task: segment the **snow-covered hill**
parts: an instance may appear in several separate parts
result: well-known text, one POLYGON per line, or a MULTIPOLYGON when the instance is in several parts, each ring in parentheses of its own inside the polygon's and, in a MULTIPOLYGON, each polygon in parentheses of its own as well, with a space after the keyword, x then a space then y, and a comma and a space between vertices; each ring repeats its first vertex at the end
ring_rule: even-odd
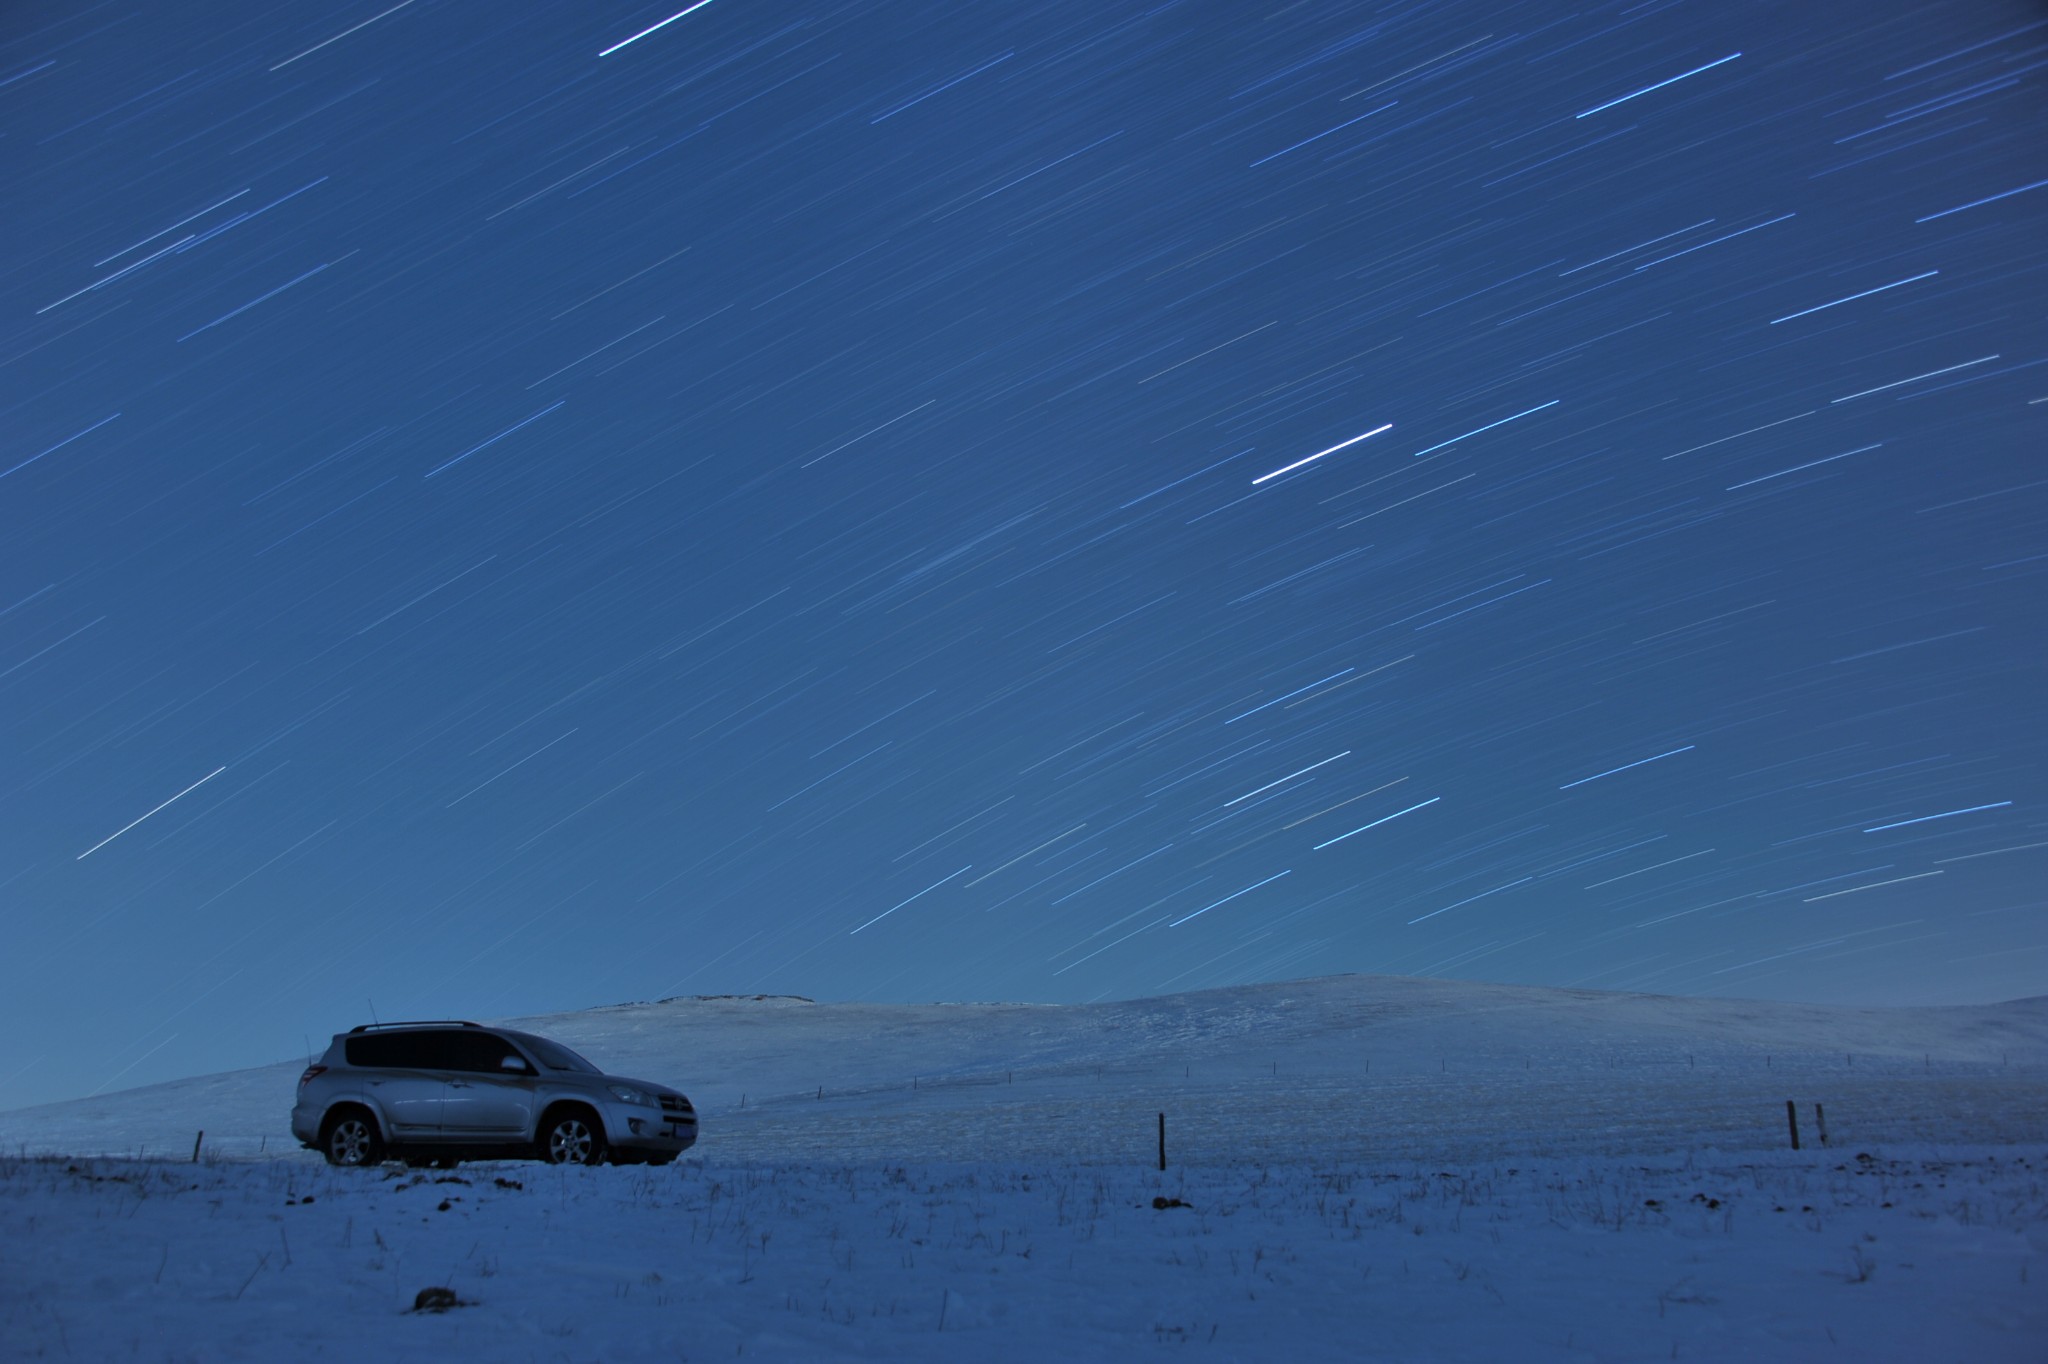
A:
MULTIPOLYGON (((807 1158, 966 1160, 1017 1157, 1123 1161, 1152 1141, 1158 1113, 1167 1113, 1175 1156, 1190 1161, 1343 1157, 1488 1158, 1518 1154, 1772 1147, 1785 1141, 1785 1100, 1821 1105, 1840 1140, 2048 1140, 2048 998, 1953 1008, 1859 1009, 1344 975, 1086 1006, 828 1004, 780 997, 686 998, 500 1021, 564 1040, 610 1071, 673 1083, 690 1094, 705 1119, 699 1155, 724 1160, 807 1158)), ((286 1121, 302 1062, 295 1061, 0 1114, 0 1151, 123 1154, 187 1152, 202 1129, 207 1150, 232 1156, 293 1150, 286 1121)))
POLYGON ((578 1169, 477 1161, 451 1173, 332 1169, 284 1136, 298 1061, 0 1115, 0 1355, 19 1359, 650 1361, 1122 1361, 1161 1354, 1231 1361, 1633 1361, 1655 1359, 2038 1362, 2048 1324, 2048 1000, 1956 1009, 1852 1010, 1340 976, 1089 1007, 832 1005, 777 998, 682 999, 511 1021, 569 1042, 609 1069, 682 1084, 705 1111, 704 1140, 675 1167, 578 1169), (1788 1150, 1785 1100, 1798 1100, 1807 1144, 1788 1150), (1169 1169, 1157 1169, 1158 1114, 1168 1114, 1169 1169), (1825 1105, 1832 1142, 1819 1146, 1813 1104, 1825 1105), (415 1309, 431 1289, 447 1310, 415 1309))

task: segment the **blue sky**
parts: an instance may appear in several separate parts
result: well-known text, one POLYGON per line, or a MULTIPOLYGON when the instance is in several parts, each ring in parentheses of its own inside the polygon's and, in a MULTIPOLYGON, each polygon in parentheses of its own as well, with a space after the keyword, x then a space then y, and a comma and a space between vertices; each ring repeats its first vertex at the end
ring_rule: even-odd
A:
POLYGON ((402 3, 281 8, 223 1, 193 8, 27 4, 0 17, 0 144, 10 190, 0 324, 0 1026, 29 1039, 0 1074, 6 1107, 272 1059, 367 1017, 527 1014, 681 993, 784 992, 836 999, 1099 999, 1348 970, 1866 1004, 1964 1002, 2048 993, 2040 626, 2048 561, 2048 161, 2041 144, 2048 21, 2030 4, 1045 4, 700 5, 402 3))

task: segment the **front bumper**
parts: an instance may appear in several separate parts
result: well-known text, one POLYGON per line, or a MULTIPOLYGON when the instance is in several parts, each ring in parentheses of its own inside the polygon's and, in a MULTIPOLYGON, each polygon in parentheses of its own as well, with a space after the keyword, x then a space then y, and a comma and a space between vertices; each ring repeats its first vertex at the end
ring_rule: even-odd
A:
POLYGON ((677 1155, 695 1145, 698 1133, 697 1115, 689 1107, 678 1111, 621 1103, 606 1104, 604 1119, 607 1142, 615 1150, 652 1155, 677 1155))

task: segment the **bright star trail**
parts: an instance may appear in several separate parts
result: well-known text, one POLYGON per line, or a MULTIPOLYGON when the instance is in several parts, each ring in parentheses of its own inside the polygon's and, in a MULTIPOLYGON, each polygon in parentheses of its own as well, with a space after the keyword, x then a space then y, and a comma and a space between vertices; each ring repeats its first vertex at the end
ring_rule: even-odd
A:
POLYGON ((223 767, 215 770, 137 818, 78 855, 75 860, 82 860, 162 810, 220 774, 227 769, 223 767))
POLYGON ((1328 455, 1347 448, 1392 428, 1390 422, 1380 426, 1273 471, 1252 480, 1255 485, 1264 483, 1283 474, 1305 466, 1328 455))
POLYGON ((598 52, 599 57, 607 56, 667 26, 709 4, 712 0, 697 0, 694 4, 598 52))
POLYGON ((305 7, 225 0, 206 6, 13 5, 0 15, 0 151, 10 169, 0 367, 0 1017, 38 1056, 0 1083, 0 1108, 275 1060, 369 1017, 496 1017, 684 993, 1072 1002, 1347 971, 1849 1003, 1949 1003, 2048 994, 2048 476, 2048 29, 2018 0, 1925 5, 1250 5, 519 4, 489 12, 409 0, 305 7))

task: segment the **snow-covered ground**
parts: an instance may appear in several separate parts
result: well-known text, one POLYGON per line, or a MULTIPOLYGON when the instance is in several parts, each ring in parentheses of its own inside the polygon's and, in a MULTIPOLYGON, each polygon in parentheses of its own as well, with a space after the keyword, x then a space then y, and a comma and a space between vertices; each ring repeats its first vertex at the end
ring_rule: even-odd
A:
POLYGON ((679 1084, 704 1114, 703 1141, 675 1167, 582 1170, 477 1162, 453 1172, 335 1171, 292 1144, 283 1127, 300 1061, 0 1115, 0 1357, 89 1359, 890 1360, 1089 1360, 1184 1352, 1222 1360, 2043 1360, 2048 1342, 2048 1000, 1955 1009, 1855 1010, 1342 976, 1086 1007, 829 1005, 779 999, 679 1000, 519 1021, 620 1072, 679 1084), (411 1310, 424 1288, 451 1289, 459 1306, 411 1310), (1789 1150, 1786 1100, 1797 1101, 1805 1150, 1789 1150), (1166 1113, 1169 1169, 1157 1170, 1158 1114, 1166 1113))

